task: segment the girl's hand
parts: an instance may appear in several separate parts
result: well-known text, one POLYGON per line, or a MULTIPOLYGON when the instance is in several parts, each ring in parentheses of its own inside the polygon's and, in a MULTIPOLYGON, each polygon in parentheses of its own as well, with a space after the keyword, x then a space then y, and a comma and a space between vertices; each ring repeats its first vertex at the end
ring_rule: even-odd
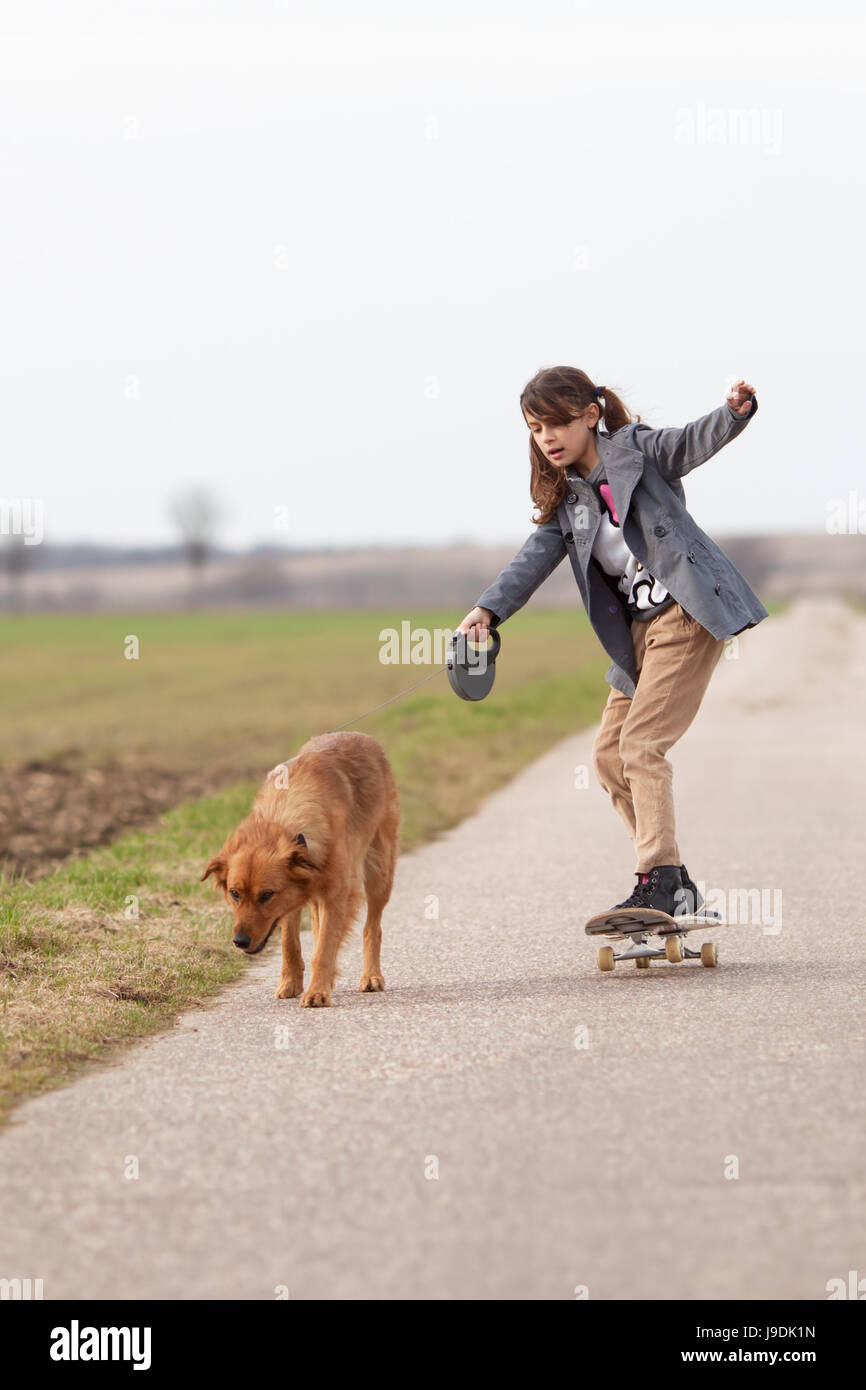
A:
POLYGON ((456 631, 465 633, 480 642, 486 640, 488 636, 488 628, 494 614, 489 610, 476 606, 463 620, 456 631))
POLYGON ((754 386, 740 379, 728 391, 726 399, 728 403, 735 412, 742 416, 748 414, 751 408, 751 398, 755 390, 754 386))

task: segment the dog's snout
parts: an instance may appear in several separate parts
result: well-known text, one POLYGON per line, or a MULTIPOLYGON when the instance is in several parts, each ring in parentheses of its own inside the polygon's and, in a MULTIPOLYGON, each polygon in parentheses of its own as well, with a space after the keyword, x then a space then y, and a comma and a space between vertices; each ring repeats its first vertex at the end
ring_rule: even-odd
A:
POLYGON ((242 933, 236 933, 232 939, 233 943, 236 947, 244 949, 250 945, 250 937, 242 933))

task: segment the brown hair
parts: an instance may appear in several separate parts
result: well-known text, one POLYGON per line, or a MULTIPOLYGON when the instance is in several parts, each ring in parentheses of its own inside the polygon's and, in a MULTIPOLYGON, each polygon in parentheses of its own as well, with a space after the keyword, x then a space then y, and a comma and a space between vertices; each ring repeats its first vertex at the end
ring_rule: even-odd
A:
MULTIPOLYGON (((525 386, 520 397, 520 408, 544 423, 566 425, 590 406, 597 406, 607 433, 611 435, 626 424, 641 420, 639 415, 632 417, 620 398, 610 389, 596 384, 581 370, 566 365, 541 369, 525 386)), ((539 525, 551 520, 569 488, 563 469, 555 468, 536 443, 535 435, 530 432, 529 446, 531 471, 530 494, 540 515, 531 519, 539 525)), ((597 421, 591 428, 596 431, 597 421)))

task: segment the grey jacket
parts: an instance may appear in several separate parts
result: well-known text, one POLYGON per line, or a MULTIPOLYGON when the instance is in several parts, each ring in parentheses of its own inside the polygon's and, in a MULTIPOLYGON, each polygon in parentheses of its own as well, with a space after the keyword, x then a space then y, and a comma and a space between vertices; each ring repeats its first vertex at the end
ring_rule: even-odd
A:
MULTIPOLYGON (((681 477, 710 458, 743 430, 758 410, 757 398, 753 395, 750 413, 740 418, 727 403, 682 428, 653 429, 643 423, 630 423, 610 435, 596 431, 596 447, 607 476, 626 546, 696 621, 718 638, 726 638, 756 625, 769 613, 728 558, 687 512, 681 477)), ((535 528, 518 553, 475 602, 493 613, 491 627, 496 627, 519 610, 568 553, 582 601, 593 628, 612 661, 605 680, 630 697, 634 695, 637 680, 630 620, 623 603, 590 553, 602 513, 594 491, 571 465, 565 471, 570 488, 553 519, 535 528)))

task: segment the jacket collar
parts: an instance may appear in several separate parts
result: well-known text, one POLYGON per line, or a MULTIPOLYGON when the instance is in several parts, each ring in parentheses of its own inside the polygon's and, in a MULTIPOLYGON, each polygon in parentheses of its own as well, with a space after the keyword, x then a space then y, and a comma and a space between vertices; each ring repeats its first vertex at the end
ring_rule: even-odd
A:
MULTIPOLYGON (((640 451, 631 444, 618 441, 609 435, 596 432, 596 446, 600 461, 604 466, 620 525, 627 515, 633 491, 643 471, 644 459, 640 451)), ((564 472, 570 483, 580 481, 580 475, 570 464, 564 472)))

